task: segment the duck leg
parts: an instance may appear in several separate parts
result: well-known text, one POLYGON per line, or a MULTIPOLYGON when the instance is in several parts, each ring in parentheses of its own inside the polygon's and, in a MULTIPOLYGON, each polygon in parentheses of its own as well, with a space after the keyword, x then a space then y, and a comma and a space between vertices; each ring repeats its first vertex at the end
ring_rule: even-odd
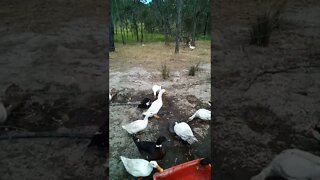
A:
POLYGON ((156 115, 152 116, 158 120, 160 119, 160 116, 156 115))

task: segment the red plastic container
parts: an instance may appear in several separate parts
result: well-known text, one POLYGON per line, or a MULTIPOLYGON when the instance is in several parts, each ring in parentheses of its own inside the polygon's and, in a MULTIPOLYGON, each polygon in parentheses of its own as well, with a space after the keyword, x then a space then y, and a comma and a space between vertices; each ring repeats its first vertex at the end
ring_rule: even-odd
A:
POLYGON ((153 175, 153 180, 211 180, 211 164, 204 166, 198 163, 204 158, 200 158, 202 159, 198 159, 174 166, 170 168, 166 169, 161 173, 158 172, 153 175))

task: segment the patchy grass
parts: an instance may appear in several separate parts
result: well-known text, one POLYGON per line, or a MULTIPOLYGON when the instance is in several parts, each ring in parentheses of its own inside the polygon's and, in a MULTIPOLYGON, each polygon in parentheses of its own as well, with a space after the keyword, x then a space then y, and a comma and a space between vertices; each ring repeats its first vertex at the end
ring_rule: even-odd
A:
MULTIPOLYGON (((164 41, 164 39, 165 39, 163 34, 153 33, 146 33, 145 31, 143 41, 144 43, 151 42, 155 42, 164 41)), ((128 44, 132 44, 137 43, 136 36, 134 33, 129 31, 127 36, 126 34, 124 35, 125 41, 128 44)), ((115 33, 114 36, 115 43, 122 43, 122 39, 121 34, 119 29, 116 35, 115 33)), ((139 37, 140 39, 140 35, 139 33, 139 37)))
MULTIPOLYGON (((157 42, 163 42, 165 41, 165 37, 164 34, 158 33, 149 33, 145 31, 143 35, 143 41, 144 43, 157 42)), ((136 37, 135 33, 129 30, 128 33, 124 33, 124 37, 126 45, 127 44, 132 44, 137 43, 136 37)), ((122 40, 120 28, 117 28, 117 34, 114 34, 114 39, 115 43, 122 43, 122 40)), ((199 41, 210 41, 210 36, 206 35, 199 35, 197 36, 196 37, 196 42, 199 41)), ((169 40, 175 41, 175 36, 169 36, 169 40)), ((139 31, 139 39, 141 35, 139 31)))
POLYGON ((251 39, 250 43, 256 45, 265 47, 269 45, 269 40, 271 35, 275 28, 276 28, 280 26, 280 15, 282 14, 287 3, 287 0, 283 0, 281 1, 271 2, 267 1, 265 2, 261 2, 263 3, 260 8, 262 9, 261 14, 258 14, 256 22, 252 25, 252 29, 250 34, 251 38, 251 39))
POLYGON ((198 62, 197 65, 194 65, 190 67, 189 72, 189 76, 195 76, 195 72, 200 70, 199 69, 200 62, 198 62))
POLYGON ((190 65, 195 64, 199 62, 204 63, 210 63, 211 57, 210 41, 197 41, 197 48, 191 52, 189 48, 184 48, 181 46, 179 54, 174 54, 175 44, 164 45, 164 42, 159 42, 145 43, 145 46, 143 46, 139 43, 123 45, 120 43, 115 43, 116 52, 110 52, 109 57, 109 66, 111 70, 126 70, 135 67, 143 67, 151 71, 158 71, 155 69, 161 68, 162 65, 165 64, 169 67, 171 71, 185 69, 189 69, 190 65))
POLYGON ((161 72, 163 80, 164 79, 168 79, 170 77, 169 73, 170 75, 170 71, 166 64, 164 64, 163 66, 162 64, 161 72))

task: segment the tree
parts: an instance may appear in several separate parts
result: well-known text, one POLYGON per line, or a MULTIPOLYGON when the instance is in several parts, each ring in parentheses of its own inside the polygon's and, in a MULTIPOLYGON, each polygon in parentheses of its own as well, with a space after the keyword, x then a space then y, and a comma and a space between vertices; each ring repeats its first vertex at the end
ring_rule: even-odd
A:
POLYGON ((176 54, 179 53, 179 43, 181 27, 181 12, 182 0, 176 0, 177 18, 176 16, 176 41, 175 52, 176 54))
POLYGON ((109 52, 115 51, 114 38, 114 27, 112 18, 111 14, 111 10, 109 10, 109 17, 110 21, 109 32, 109 52))

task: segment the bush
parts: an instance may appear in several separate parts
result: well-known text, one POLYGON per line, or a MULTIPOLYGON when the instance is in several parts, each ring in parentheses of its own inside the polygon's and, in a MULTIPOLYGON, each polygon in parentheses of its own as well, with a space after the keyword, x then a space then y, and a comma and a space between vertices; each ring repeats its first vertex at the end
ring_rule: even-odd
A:
POLYGON ((194 65, 190 67, 189 72, 189 76, 195 76, 195 72, 200 70, 199 69, 200 62, 196 65, 194 65))

